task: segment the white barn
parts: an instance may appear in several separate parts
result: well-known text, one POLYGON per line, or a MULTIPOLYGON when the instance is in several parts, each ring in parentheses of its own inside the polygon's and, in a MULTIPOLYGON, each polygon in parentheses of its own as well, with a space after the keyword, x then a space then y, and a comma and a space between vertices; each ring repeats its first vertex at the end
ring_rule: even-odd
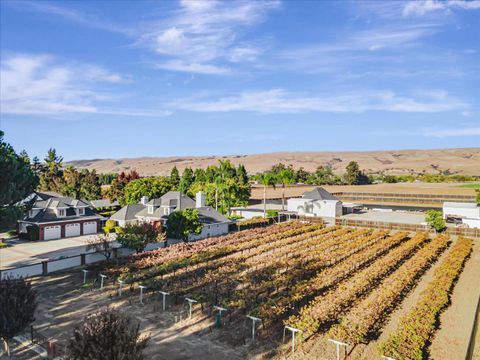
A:
POLYGON ((448 202, 447 202, 443 202, 443 219, 452 218, 461 219, 462 223, 469 227, 480 228, 480 206, 475 203, 448 202))
POLYGON ((299 214, 299 215, 324 217, 333 218, 341 216, 343 211, 342 202, 325 190, 319 187, 304 193, 301 198, 294 198, 288 199, 287 204, 288 211, 295 212, 299 214))

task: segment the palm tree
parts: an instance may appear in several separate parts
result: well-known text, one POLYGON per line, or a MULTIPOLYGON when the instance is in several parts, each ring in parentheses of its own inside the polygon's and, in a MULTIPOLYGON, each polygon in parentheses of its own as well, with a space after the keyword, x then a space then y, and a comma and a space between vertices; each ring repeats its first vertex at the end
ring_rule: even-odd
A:
POLYGON ((277 180, 281 183, 283 191, 282 192, 282 213, 285 209, 285 186, 294 183, 295 177, 295 175, 292 169, 288 168, 281 170, 279 174, 277 176, 277 180))
POLYGON ((260 184, 264 186, 263 199, 264 215, 264 219, 266 216, 266 192, 267 186, 273 186, 274 189, 276 189, 275 183, 276 177, 271 173, 266 172, 266 173, 259 174, 257 178, 260 184))

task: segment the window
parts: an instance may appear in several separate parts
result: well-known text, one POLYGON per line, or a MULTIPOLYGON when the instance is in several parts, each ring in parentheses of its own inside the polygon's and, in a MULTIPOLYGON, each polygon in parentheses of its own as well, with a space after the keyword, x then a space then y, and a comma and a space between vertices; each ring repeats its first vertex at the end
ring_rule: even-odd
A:
POLYGON ((148 212, 149 214, 153 214, 154 211, 153 206, 148 206, 148 212))
POLYGON ((78 211, 78 215, 84 215, 85 213, 85 209, 81 208, 79 208, 78 211))
POLYGON ((65 209, 59 209, 58 212, 58 216, 60 217, 64 217, 65 215, 65 209))

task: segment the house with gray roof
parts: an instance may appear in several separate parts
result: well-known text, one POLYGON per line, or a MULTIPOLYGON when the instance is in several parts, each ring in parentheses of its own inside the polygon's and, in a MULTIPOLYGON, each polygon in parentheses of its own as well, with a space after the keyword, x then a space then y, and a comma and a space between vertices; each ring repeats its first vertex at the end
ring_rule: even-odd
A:
POLYGON ((199 219, 203 226, 202 231, 199 235, 191 235, 188 240, 198 240, 208 237, 222 235, 228 233, 229 224, 232 222, 223 215, 219 213, 211 207, 205 205, 205 194, 199 192, 196 196, 196 200, 191 199, 190 197, 177 191, 169 191, 161 197, 149 200, 144 196, 139 204, 131 205, 126 205, 109 218, 115 220, 119 226, 125 226, 126 224, 138 222, 148 222, 158 226, 161 224, 166 226, 168 217, 172 212, 192 208, 198 209, 199 214, 199 219))
POLYGON ((106 219, 95 212, 91 204, 83 200, 66 197, 54 193, 36 192, 27 198, 25 204, 29 204, 30 209, 25 217, 18 222, 18 226, 19 236, 33 240, 49 240, 81 235, 94 234, 100 232, 103 223, 106 219))
POLYGON ((291 198, 287 200, 288 211, 296 213, 303 216, 315 216, 329 218, 335 218, 341 216, 343 213, 343 206, 342 202, 320 186, 310 191, 304 193, 301 198, 291 198))

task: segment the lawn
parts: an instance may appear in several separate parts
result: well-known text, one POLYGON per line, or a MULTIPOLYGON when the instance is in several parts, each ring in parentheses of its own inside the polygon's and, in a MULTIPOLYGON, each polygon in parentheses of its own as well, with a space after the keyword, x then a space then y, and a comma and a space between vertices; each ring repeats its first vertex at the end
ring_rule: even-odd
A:
POLYGON ((458 186, 464 188, 480 189, 480 184, 465 184, 463 185, 458 186))

